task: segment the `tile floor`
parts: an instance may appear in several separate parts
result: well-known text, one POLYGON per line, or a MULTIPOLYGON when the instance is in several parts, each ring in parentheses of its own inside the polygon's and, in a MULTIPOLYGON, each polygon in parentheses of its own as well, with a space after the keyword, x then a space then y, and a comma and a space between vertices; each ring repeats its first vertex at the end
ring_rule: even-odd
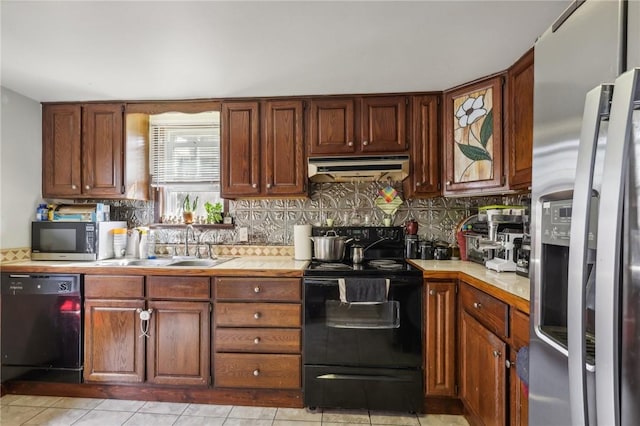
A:
POLYGON ((121 425, 132 426, 150 425, 155 426, 190 426, 203 425, 212 426, 314 426, 379 425, 454 426, 469 426, 464 417, 447 415, 415 415, 378 412, 329 410, 310 412, 304 409, 252 407, 180 403, 153 402, 124 400, 15 395, 5 395, 0 400, 0 426, 31 425, 117 426, 121 425))

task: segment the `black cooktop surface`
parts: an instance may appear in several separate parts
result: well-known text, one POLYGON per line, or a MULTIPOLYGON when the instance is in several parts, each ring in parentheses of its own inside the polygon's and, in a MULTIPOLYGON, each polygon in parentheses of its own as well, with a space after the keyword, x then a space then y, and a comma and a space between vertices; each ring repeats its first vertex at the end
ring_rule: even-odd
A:
POLYGON ((399 275, 420 276, 422 272, 408 263, 403 259, 372 259, 366 260, 360 264, 355 264, 347 262, 328 262, 312 261, 307 267, 304 272, 304 276, 322 276, 333 277, 348 276, 365 275, 374 276, 399 275))

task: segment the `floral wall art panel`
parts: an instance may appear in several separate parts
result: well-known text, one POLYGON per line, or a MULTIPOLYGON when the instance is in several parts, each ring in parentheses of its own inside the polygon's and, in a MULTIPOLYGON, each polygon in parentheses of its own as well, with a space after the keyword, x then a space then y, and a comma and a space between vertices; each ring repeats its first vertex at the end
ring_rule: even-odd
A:
POLYGON ((482 81, 456 89, 446 94, 445 127, 446 125, 445 152, 446 182, 445 191, 457 191, 500 186, 502 179, 502 136, 501 132, 502 110, 502 77, 482 81))

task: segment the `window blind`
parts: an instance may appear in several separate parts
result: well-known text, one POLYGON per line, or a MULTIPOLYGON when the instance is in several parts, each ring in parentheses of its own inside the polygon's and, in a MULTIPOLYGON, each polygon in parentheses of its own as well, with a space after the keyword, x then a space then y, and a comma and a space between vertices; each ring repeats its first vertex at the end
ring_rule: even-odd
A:
POLYGON ((181 120, 177 120, 173 117, 167 117, 163 120, 162 115, 156 116, 150 123, 150 160, 151 182, 152 186, 163 186, 177 184, 207 183, 220 184, 220 133, 219 112, 188 115, 181 120))

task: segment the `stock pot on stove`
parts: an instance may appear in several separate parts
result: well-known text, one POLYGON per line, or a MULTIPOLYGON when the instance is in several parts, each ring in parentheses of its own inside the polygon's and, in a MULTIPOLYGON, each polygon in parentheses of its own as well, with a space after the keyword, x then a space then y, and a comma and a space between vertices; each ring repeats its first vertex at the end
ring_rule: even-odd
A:
POLYGON ((314 257, 316 260, 333 262, 338 261, 342 261, 345 252, 346 244, 353 239, 339 236, 333 231, 329 231, 323 236, 310 237, 314 244, 314 257))

